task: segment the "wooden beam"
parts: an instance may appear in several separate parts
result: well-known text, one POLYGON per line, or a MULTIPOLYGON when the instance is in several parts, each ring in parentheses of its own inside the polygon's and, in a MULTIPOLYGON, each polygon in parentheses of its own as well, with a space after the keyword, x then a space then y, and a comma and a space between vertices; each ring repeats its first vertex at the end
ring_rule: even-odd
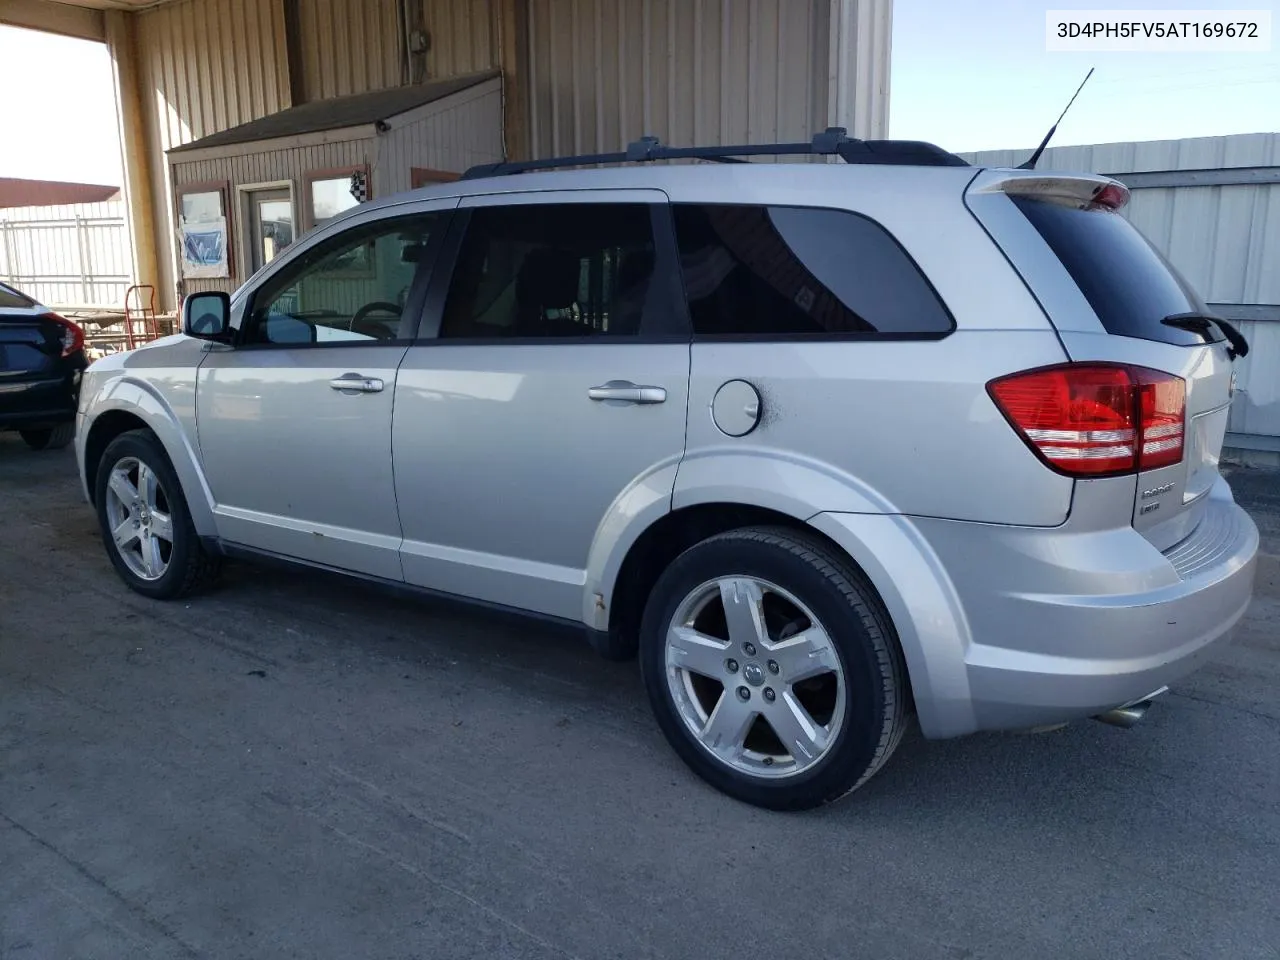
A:
POLYGON ((0 6, 0 24, 8 25, 101 42, 106 40, 104 11, 47 0, 6 0, 0 6))
POLYGON ((303 60, 299 0, 283 0, 283 12, 286 54, 290 99, 290 106, 297 106, 308 101, 308 93, 305 87, 305 72, 303 60))
POLYGON ((530 155, 528 98, 528 0, 499 0, 496 6, 498 49, 498 58, 503 80, 503 111, 504 141, 508 160, 528 159, 530 155))

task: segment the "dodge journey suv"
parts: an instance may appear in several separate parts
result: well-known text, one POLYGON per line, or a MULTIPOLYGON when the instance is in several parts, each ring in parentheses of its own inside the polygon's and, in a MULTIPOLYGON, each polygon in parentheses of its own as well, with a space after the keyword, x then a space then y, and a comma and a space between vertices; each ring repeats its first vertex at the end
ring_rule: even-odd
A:
POLYGON ((1258 534, 1217 470, 1233 388, 1232 359, 1248 348, 1122 215, 1128 190, 1105 177, 974 167, 930 144, 849 140, 837 129, 804 144, 676 150, 642 140, 625 153, 479 168, 457 182, 365 203, 298 241, 233 294, 191 293, 183 304, 184 333, 96 363, 86 373, 75 438, 79 467, 112 563, 129 586, 148 597, 175 598, 210 580, 224 556, 281 558, 381 583, 574 623, 603 655, 638 658, 655 717, 674 749, 695 772, 729 795, 770 808, 813 807, 858 788, 889 759, 912 715, 927 738, 1052 725, 1095 715, 1125 724, 1224 641, 1250 601, 1258 534), (826 154, 822 163, 741 162, 747 154, 826 154))

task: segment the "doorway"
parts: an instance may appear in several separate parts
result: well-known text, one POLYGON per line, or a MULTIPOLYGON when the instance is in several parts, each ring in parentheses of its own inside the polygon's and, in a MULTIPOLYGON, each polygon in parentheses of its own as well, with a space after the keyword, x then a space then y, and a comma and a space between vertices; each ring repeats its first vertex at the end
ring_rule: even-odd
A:
POLYGON ((251 275, 271 261, 292 243, 296 237, 296 225, 291 184, 242 189, 245 213, 244 221, 245 227, 244 248, 246 252, 246 276, 251 275))

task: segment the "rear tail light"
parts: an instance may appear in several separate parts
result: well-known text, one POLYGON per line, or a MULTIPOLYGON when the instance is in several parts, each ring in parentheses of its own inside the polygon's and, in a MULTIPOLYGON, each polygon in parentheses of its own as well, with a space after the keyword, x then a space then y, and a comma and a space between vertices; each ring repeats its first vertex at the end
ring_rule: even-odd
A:
POLYGON ((1073 476, 1096 477, 1150 470, 1181 462, 1184 451, 1185 381, 1180 377, 1142 367, 1114 364, 1078 363, 1038 369, 993 380, 987 388, 995 403, 1035 453, 1057 471, 1073 476))
POLYGON ((61 356, 65 358, 75 353, 83 348, 85 339, 83 329, 72 321, 53 313, 44 314, 42 319, 58 324, 61 328, 60 340, 62 347, 61 356))

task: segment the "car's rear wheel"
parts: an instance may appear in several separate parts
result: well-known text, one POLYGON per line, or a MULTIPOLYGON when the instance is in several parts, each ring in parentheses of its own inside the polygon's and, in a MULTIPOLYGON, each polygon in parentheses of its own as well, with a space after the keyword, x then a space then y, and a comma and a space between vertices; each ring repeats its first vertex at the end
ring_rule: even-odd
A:
POLYGON ((649 697, 663 732, 682 759, 713 786, 743 801, 773 809, 804 809, 835 800, 862 785, 889 759, 906 723, 907 688, 901 655, 886 611, 859 571, 819 540, 784 528, 749 528, 716 536, 687 549, 661 576, 646 607, 641 632, 641 662, 649 697))
POLYGON ((193 524, 176 474, 159 440, 148 430, 133 430, 119 436, 106 447, 97 471, 95 500, 104 543, 115 569, 130 587, 140 593, 160 600, 182 596, 210 582, 218 571, 218 559, 205 552, 193 524))
POLYGON ((49 428, 25 430, 20 431, 21 437, 31 449, 38 451, 63 449, 73 441, 75 434, 75 425, 72 421, 49 428))

